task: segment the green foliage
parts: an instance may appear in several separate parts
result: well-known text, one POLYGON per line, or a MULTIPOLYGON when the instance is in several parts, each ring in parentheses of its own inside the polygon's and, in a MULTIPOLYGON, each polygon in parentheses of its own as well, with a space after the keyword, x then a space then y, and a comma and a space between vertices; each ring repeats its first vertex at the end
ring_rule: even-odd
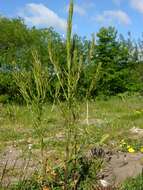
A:
MULTIPOLYGON (((93 158, 89 159, 80 155, 80 157, 75 160, 76 159, 72 159, 67 163, 69 164, 68 179, 68 189, 78 189, 76 190, 91 189, 95 185, 97 185, 98 175, 98 173, 101 169, 103 163, 102 160, 100 160, 93 158), (76 161, 76 165, 75 163, 76 161)), ((48 185, 53 189, 57 189, 56 188, 62 189, 65 179, 64 171, 64 167, 55 167, 53 173, 54 171, 55 177, 53 178, 51 178, 51 184, 48 185)))
MULTIPOLYGON (((60 62, 59 67, 63 73, 63 70, 67 72, 70 65, 72 66, 72 60, 78 62, 82 59, 81 72, 81 76, 78 83, 78 90, 75 95, 80 99, 85 97, 88 89, 90 88, 91 82, 95 78, 98 65, 102 64, 100 75, 96 85, 92 82, 93 86, 92 90, 90 94, 90 98, 93 98, 97 95, 106 96, 114 95, 128 91, 134 92, 142 90, 142 49, 143 45, 141 39, 138 43, 133 41, 131 35, 129 34, 127 39, 120 35, 119 36, 115 28, 111 27, 105 28, 106 27, 101 28, 97 34, 97 39, 95 42, 95 36, 92 34, 92 41, 74 34, 71 40, 66 40, 63 38, 51 28, 38 29, 34 27, 29 29, 20 18, 12 19, 1 17, 0 20, 0 28, 3 28, 0 32, 0 93, 8 95, 11 100, 16 100, 21 102, 20 95, 17 87, 12 77, 13 67, 13 62, 16 62, 18 70, 30 70, 32 66, 32 60, 31 49, 37 49, 41 63, 44 67, 48 62, 48 71, 51 78, 49 89, 46 94, 46 97, 53 101, 54 97, 51 95, 57 93, 61 100, 64 100, 63 89, 60 88, 55 72, 55 67, 52 62, 51 58, 56 62, 60 62), (52 51, 56 53, 51 57, 50 56, 47 51, 47 47, 51 46, 52 43, 52 51), (68 67, 66 62, 67 57, 69 60, 68 67), (75 54, 82 55, 82 58, 76 56, 75 54), (65 51, 68 46, 69 52, 65 51), (71 57, 70 59, 69 53, 71 53, 71 57)), ((65 87, 67 76, 61 76, 65 87)), ((71 31, 67 36, 69 38, 71 35, 71 31)))
POLYGON ((7 97, 7 100, 15 100, 17 98, 18 94, 18 89, 13 79, 12 74, 12 73, 7 71, 7 72, 2 71, 2 73, 0 70, 0 96, 7 97))
POLYGON ((41 190, 42 186, 36 181, 35 181, 34 177, 33 179, 21 181, 18 182, 18 184, 12 185, 14 186, 9 189, 11 190, 41 190))
POLYGON ((7 95, 0 95, 0 105, 1 103, 4 104, 9 102, 9 98, 11 98, 7 95))
POLYGON ((102 92, 105 94, 109 95, 113 95, 118 93, 122 93, 129 90, 129 85, 132 84, 132 75, 131 73, 134 68, 133 64, 131 62, 129 54, 129 50, 126 45, 125 45, 121 42, 117 40, 117 32, 114 28, 110 27, 108 28, 101 28, 97 36, 98 37, 96 49, 96 61, 102 63, 102 76, 98 84, 98 89, 100 93, 102 92))
POLYGON ((143 188, 143 176, 141 175, 139 175, 139 176, 135 178, 131 178, 125 181, 123 184, 121 188, 121 190, 142 190, 143 188))
POLYGON ((43 70, 43 68, 40 59, 39 59, 37 51, 32 51, 33 60, 32 65, 31 71, 22 70, 20 71, 15 70, 15 73, 14 71, 13 76, 17 85, 19 88, 20 92, 25 100, 27 104, 43 104, 46 98, 46 94, 48 86, 49 80, 48 72, 47 71, 45 66, 43 70))
POLYGON ((17 67, 15 67, 16 69, 13 74, 16 84, 17 85, 22 96, 26 102, 28 107, 30 108, 32 113, 34 113, 33 118, 32 116, 33 123, 33 127, 39 139, 39 142, 41 150, 41 158, 42 162, 41 166, 42 174, 43 176, 45 172, 44 163, 44 159, 45 159, 43 154, 44 150, 44 142, 43 137, 44 139, 44 134, 45 130, 43 129, 42 122, 43 109, 46 97, 47 88, 48 88, 50 78, 45 66, 43 70, 43 68, 42 64, 37 52, 33 50, 32 53, 33 58, 32 61, 32 67, 30 71, 24 70, 17 70, 17 67))
MULTIPOLYGON (((67 183, 68 189, 84 190, 85 189, 89 190, 94 188, 97 187, 98 173, 100 171, 103 164, 103 161, 99 159, 95 158, 88 159, 88 158, 80 156, 76 161, 77 163, 75 168, 75 160, 74 158, 68 161, 69 166, 68 179, 68 185, 67 183)), ((64 188, 65 176, 64 174, 65 170, 65 166, 61 164, 62 165, 55 166, 52 168, 50 168, 44 178, 39 176, 39 174, 35 174, 34 176, 29 179, 21 181, 11 187, 10 190, 40 190, 45 187, 45 189, 52 190, 61 190, 64 188)))

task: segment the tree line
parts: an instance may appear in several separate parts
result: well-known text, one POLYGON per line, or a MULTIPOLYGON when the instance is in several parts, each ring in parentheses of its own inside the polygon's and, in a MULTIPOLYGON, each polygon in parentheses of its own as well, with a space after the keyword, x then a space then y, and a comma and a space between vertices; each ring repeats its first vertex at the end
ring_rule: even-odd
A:
MULTIPOLYGON (((85 37, 81 37, 73 33, 72 40, 71 54, 74 58, 74 49, 77 49, 77 55, 82 55, 81 76, 78 85, 77 98, 81 99, 85 97, 87 91, 90 87, 91 82, 96 75, 99 64, 101 65, 99 71, 98 76, 90 94, 90 98, 94 98, 97 96, 108 96, 115 95, 126 92, 142 92, 143 76, 142 78, 143 60, 143 43, 142 39, 137 41, 133 40, 131 34, 128 32, 128 37, 124 38, 123 35, 118 34, 117 30, 113 27, 102 27, 95 36, 93 33, 90 40, 85 37)), ((52 28, 48 28, 38 29, 34 27, 30 28, 26 26, 21 18, 16 18, 12 19, 1 17, 0 20, 0 93, 0 102, 15 101, 19 102, 23 101, 18 88, 13 77, 13 72, 15 69, 19 72, 24 71, 30 73, 33 61, 32 52, 36 51, 41 62, 43 70, 50 76, 50 83, 46 95, 47 99, 54 100, 54 94, 58 93, 61 99, 64 99, 62 90, 57 79, 50 57, 48 50, 49 44, 54 44, 53 49, 55 59, 60 63, 60 70, 64 72, 66 69, 66 40, 52 28)), ((76 58, 80 60, 80 57, 76 58)))

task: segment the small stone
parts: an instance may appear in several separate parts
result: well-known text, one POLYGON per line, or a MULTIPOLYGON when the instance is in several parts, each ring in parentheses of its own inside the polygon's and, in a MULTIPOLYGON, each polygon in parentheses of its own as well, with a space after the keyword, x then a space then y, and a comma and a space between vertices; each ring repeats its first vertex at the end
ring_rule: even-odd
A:
POLYGON ((109 187, 110 186, 109 182, 105 181, 107 180, 101 179, 100 182, 103 187, 109 187))

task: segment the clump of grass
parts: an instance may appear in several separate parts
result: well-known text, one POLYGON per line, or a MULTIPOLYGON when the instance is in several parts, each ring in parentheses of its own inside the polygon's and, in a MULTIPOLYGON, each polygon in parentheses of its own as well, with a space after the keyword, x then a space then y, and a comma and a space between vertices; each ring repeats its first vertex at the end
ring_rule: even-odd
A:
POLYGON ((11 187, 10 190, 41 190, 42 189, 42 185, 38 183, 39 182, 34 179, 35 178, 30 178, 32 179, 21 181, 20 181, 16 184, 11 187))
POLYGON ((140 175, 135 178, 130 178, 123 183, 120 189, 121 190, 142 190, 143 188, 143 175, 142 174, 140 175))

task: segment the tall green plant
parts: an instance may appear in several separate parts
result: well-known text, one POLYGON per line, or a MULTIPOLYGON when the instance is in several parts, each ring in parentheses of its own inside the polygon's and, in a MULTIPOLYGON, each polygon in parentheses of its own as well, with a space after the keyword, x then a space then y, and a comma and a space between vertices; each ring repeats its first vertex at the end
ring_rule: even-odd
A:
POLYGON ((43 107, 45 102, 47 89, 48 89, 49 81, 50 81, 49 78, 48 71, 47 69, 42 67, 42 64, 38 56, 38 54, 36 50, 32 51, 32 55, 33 59, 32 66, 31 70, 22 69, 24 70, 15 69, 15 71, 13 74, 15 81, 18 87, 21 94, 26 102, 27 105, 30 110, 33 114, 33 123, 34 129, 38 136, 41 149, 41 156, 43 172, 44 174, 44 140, 43 142, 44 131, 42 128, 42 117, 43 107))
MULTIPOLYGON (((64 106, 61 102, 58 96, 57 95, 57 100, 59 104, 59 106, 63 114, 66 126, 66 143, 65 168, 65 174, 64 189, 66 190, 70 188, 71 188, 68 180, 69 170, 69 160, 74 157, 75 159, 75 169, 76 167, 77 145, 77 128, 78 114, 79 116, 78 110, 78 106, 76 98, 77 89, 81 71, 82 63, 82 55, 78 55, 78 49, 77 49, 73 47, 74 41, 72 37, 72 27, 73 9, 74 5, 73 0, 71 0, 70 3, 69 10, 69 14, 67 24, 66 46, 66 54, 67 52, 66 64, 64 68, 61 67, 58 58, 53 50, 52 43, 50 40, 49 43, 48 49, 51 62, 53 64, 55 72, 64 96, 65 102, 64 106), (73 144, 74 141, 74 146, 73 144), (73 147, 72 149, 70 148, 73 147)), ((75 189, 75 187, 73 184, 73 189, 75 189)))
POLYGON ((93 33, 92 36, 92 40, 89 48, 88 61, 88 66, 94 65, 93 66, 93 71, 91 71, 92 79, 91 79, 88 87, 86 91, 86 122, 88 126, 89 124, 89 100, 91 99, 91 95, 92 91, 95 91, 97 87, 97 83, 100 77, 101 69, 101 63, 99 62, 100 63, 95 63, 94 57, 95 47, 96 49, 95 42, 95 37, 93 33))

